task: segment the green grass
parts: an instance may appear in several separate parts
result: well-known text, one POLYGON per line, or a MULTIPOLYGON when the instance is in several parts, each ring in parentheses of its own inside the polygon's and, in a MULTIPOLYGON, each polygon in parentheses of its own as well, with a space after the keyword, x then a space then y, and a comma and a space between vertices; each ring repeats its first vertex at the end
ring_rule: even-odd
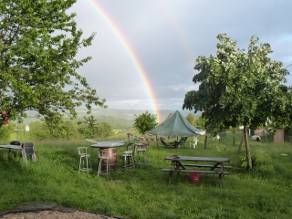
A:
POLYGON ((234 170, 231 175, 225 177, 224 184, 220 186, 219 179, 215 176, 204 176, 200 184, 196 185, 190 183, 187 177, 183 175, 172 184, 168 184, 168 175, 160 171, 161 168, 168 167, 169 163, 164 160, 167 155, 176 154, 198 156, 222 156, 231 158, 233 166, 238 166, 241 155, 236 152, 238 148, 214 143, 206 151, 201 144, 198 149, 193 150, 186 148, 176 149, 165 149, 152 146, 148 153, 148 166, 125 171, 121 169, 116 172, 108 179, 96 176, 97 159, 95 150, 91 149, 94 171, 90 174, 79 174, 77 170, 78 162, 77 147, 84 144, 82 142, 51 141, 53 142, 39 142, 37 146, 39 160, 35 163, 25 163, 16 159, 8 160, 5 153, 1 151, 0 162, 0 211, 11 209, 24 202, 54 202, 66 206, 108 215, 130 218, 291 218, 292 212, 292 144, 275 145, 266 143, 253 143, 252 150, 257 159, 257 165, 255 171, 234 170), (281 153, 288 153, 287 157, 280 156, 281 153))

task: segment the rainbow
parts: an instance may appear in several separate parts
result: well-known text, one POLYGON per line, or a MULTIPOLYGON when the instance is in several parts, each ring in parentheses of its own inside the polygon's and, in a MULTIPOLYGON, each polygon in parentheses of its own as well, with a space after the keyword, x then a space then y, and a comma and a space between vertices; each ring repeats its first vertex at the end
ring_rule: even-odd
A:
POLYGON ((109 26, 114 34, 121 44, 126 51, 129 57, 132 61, 145 87, 146 91, 147 94, 150 99, 151 104, 151 108, 157 116, 158 122, 161 122, 161 115, 159 109, 159 105, 158 105, 156 96, 154 90, 148 77, 147 78, 147 73, 142 63, 134 49, 128 41, 125 34, 122 31, 115 22, 115 21, 106 11, 97 1, 98 0, 90 0, 90 1, 98 13, 109 26))

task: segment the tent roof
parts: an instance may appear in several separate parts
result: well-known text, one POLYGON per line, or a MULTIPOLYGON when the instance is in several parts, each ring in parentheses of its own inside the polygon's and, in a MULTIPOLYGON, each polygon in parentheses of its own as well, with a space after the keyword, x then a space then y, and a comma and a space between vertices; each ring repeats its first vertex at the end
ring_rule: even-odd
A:
POLYGON ((176 112, 172 114, 163 122, 160 125, 153 129, 148 132, 150 134, 164 136, 174 136, 187 137, 199 135, 204 135, 204 131, 201 130, 194 127, 183 117, 179 111, 176 111, 176 112))

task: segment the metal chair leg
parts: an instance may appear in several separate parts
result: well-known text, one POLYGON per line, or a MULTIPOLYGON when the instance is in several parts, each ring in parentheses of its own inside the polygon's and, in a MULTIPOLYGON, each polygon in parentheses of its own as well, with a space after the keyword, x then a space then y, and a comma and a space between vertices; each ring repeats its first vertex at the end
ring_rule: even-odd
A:
POLYGON ((88 174, 89 172, 89 158, 90 157, 86 156, 86 170, 88 174))
POLYGON ((134 156, 131 156, 132 164, 132 165, 135 169, 135 163, 134 156))
POLYGON ((79 165, 79 173, 81 171, 81 167, 82 159, 80 156, 79 165))
POLYGON ((143 162, 146 163, 146 152, 147 151, 143 152, 143 162))
POLYGON ((91 171, 92 170, 91 166, 91 162, 89 158, 88 159, 88 171, 91 171))
POLYGON ((99 176, 101 171, 101 169, 102 159, 100 157, 98 165, 98 169, 97 176, 99 176))
POLYGON ((85 157, 81 157, 81 169, 80 169, 83 173, 85 166, 85 157))
POLYGON ((127 166, 127 156, 124 156, 124 167, 126 170, 127 166))
POLYGON ((106 162, 106 173, 108 177, 109 174, 109 159, 107 159, 106 162))

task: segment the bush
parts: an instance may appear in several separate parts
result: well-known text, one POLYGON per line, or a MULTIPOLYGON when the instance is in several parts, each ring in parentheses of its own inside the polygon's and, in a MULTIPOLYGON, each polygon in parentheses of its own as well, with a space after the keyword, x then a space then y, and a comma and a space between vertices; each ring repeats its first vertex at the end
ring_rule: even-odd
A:
POLYGON ((59 122, 54 124, 53 122, 37 121, 31 123, 30 126, 30 135, 32 139, 42 140, 43 139, 53 138, 64 139, 68 139, 74 137, 75 139, 79 137, 80 135, 77 128, 76 122, 62 119, 59 122))
POLYGON ((157 124, 156 117, 155 115, 148 113, 150 112, 146 112, 139 115, 135 118, 134 126, 138 131, 140 134, 144 134, 148 131, 149 131, 154 128, 157 124))
POLYGON ((66 139, 70 138, 74 136, 76 137, 76 134, 78 134, 78 129, 77 131, 76 123, 75 123, 71 121, 66 120, 62 120, 61 122, 56 125, 52 126, 51 125, 46 123, 46 125, 48 128, 50 135, 51 136, 57 138, 66 138, 66 139))
POLYGON ((41 139, 46 139, 51 137, 49 132, 44 122, 40 121, 35 121, 30 124, 30 135, 32 139, 43 140, 41 139))
POLYGON ((192 113, 189 113, 186 118, 189 123, 194 126, 196 126, 197 120, 196 116, 192 113))
POLYGON ((85 137, 89 138, 96 137, 107 137, 111 135, 113 133, 112 128, 109 124, 104 122, 102 123, 98 123, 96 119, 92 115, 88 117, 84 117, 84 120, 78 122, 78 129, 79 133, 85 137))
POLYGON ((13 131, 14 127, 15 126, 11 124, 9 125, 8 125, 0 127, 0 141, 2 142, 10 140, 10 136, 13 131))
POLYGON ((113 134, 113 131, 111 126, 107 123, 103 123, 105 122, 98 124, 97 129, 97 136, 102 137, 107 137, 113 134))

